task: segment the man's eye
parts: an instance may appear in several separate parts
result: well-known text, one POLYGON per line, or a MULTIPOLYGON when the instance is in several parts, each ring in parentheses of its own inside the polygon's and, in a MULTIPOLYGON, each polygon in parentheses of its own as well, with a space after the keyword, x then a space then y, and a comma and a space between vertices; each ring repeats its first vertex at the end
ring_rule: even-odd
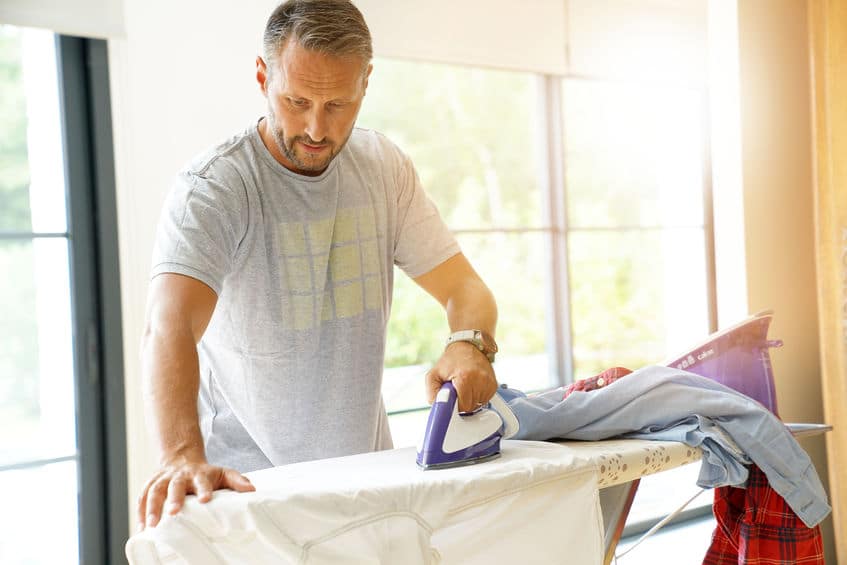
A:
POLYGON ((292 106, 300 108, 308 106, 307 105, 307 101, 302 99, 289 99, 289 102, 292 106))

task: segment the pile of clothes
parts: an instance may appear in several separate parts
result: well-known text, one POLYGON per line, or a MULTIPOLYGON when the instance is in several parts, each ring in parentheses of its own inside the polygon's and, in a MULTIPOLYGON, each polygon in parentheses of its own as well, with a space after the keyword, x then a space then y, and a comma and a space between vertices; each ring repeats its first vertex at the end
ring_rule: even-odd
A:
POLYGON ((704 563, 709 565, 765 562, 784 563, 824 563, 819 524, 831 511, 826 494, 811 460, 776 414, 750 398, 713 380, 687 371, 661 366, 648 366, 633 372, 616 367, 572 385, 529 396, 520 391, 503 386, 498 391, 518 420, 520 429, 512 439, 539 440, 564 439, 596 441, 615 437, 679 441, 702 450, 703 458, 697 485, 706 488, 716 488, 714 510, 718 525, 704 563))

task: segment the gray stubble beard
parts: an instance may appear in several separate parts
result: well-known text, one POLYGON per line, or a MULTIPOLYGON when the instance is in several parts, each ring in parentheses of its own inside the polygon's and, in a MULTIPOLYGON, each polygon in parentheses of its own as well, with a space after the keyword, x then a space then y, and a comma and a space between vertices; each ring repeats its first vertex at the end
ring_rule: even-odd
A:
MULTIPOLYGON (((286 143, 285 134, 281 128, 277 128, 275 117, 273 111, 269 106, 267 118, 269 130, 279 149, 288 160, 301 170, 312 172, 325 170, 347 143, 352 132, 352 130, 340 145, 336 147, 334 153, 332 150, 326 161, 320 166, 309 165, 301 160, 296 154, 294 147, 295 143, 299 140, 306 140, 305 136, 296 136, 291 139, 292 143, 290 149, 286 143)), ((310 138, 308 141, 313 142, 310 138)), ((314 144, 319 146, 319 143, 314 144)))

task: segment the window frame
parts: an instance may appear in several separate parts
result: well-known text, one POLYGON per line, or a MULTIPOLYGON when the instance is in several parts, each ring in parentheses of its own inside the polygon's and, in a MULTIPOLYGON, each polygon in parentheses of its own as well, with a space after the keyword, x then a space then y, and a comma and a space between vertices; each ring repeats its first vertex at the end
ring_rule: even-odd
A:
POLYGON ((107 47, 106 41, 56 34, 56 45, 59 80, 68 223, 68 231, 76 410, 79 505, 79 558, 82 563, 124 562, 124 546, 129 530, 123 354, 116 198, 107 47))

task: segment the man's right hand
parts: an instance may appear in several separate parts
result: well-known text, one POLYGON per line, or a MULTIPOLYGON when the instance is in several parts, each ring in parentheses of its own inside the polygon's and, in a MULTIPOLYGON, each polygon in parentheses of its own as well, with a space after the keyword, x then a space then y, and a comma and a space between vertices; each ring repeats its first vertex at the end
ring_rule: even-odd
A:
POLYGON ((216 466, 202 462, 184 462, 166 465, 147 482, 138 500, 137 510, 138 514, 139 532, 146 527, 156 527, 164 511, 173 516, 182 508, 187 494, 196 494, 200 503, 211 501, 213 490, 229 489, 239 492, 247 492, 256 490, 249 479, 233 469, 216 466))

